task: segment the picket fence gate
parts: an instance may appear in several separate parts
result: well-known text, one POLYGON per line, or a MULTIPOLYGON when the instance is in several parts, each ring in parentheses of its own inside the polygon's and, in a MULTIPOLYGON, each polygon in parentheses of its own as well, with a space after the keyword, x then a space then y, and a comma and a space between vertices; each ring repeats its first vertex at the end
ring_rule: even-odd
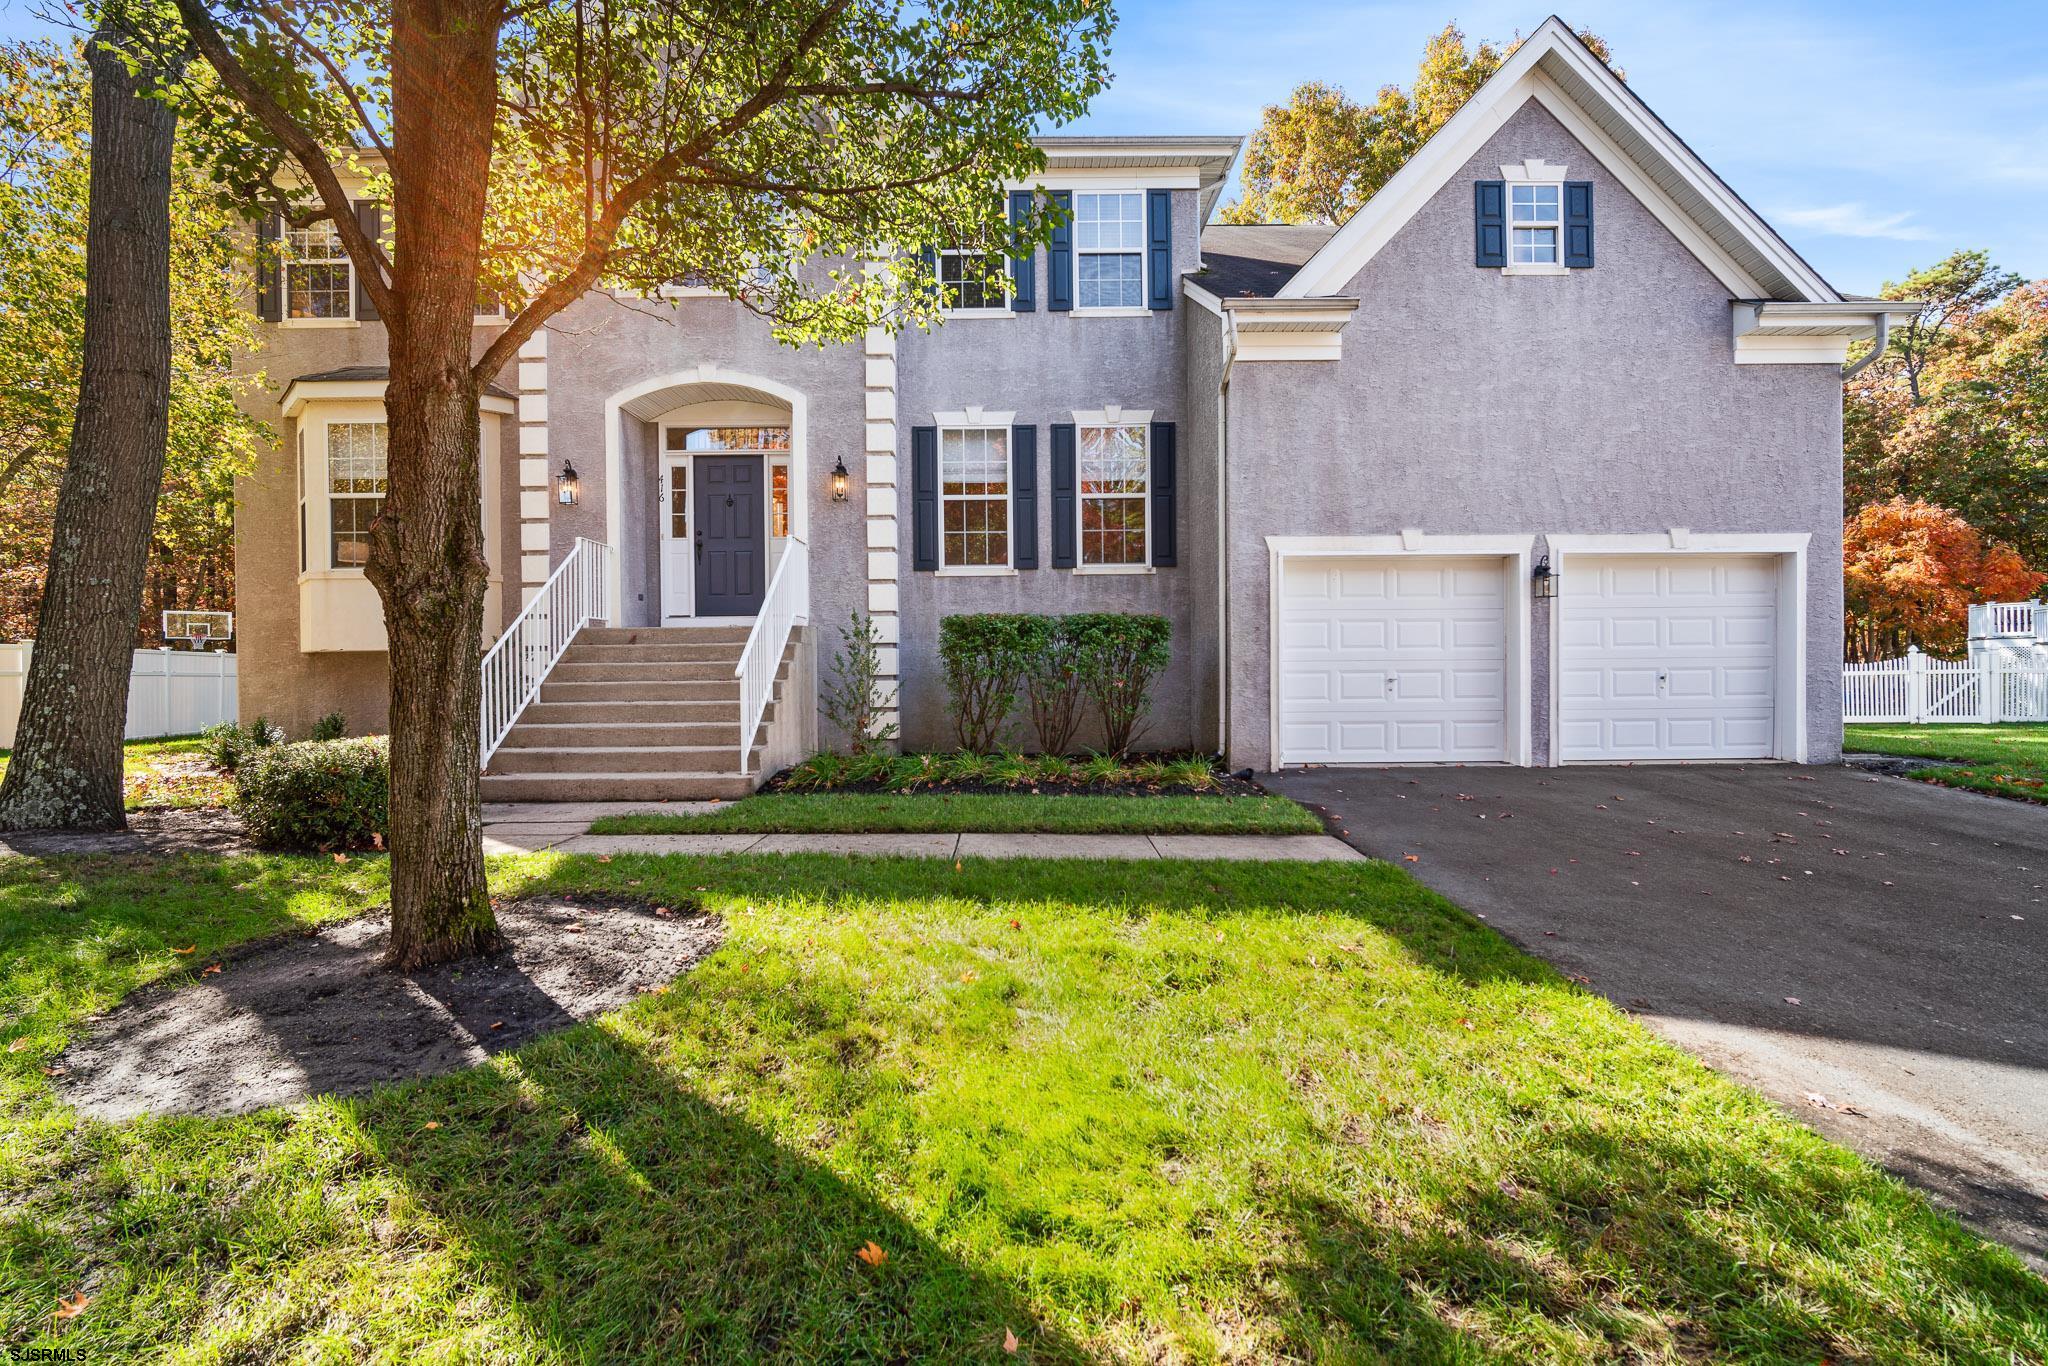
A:
POLYGON ((1955 723, 2048 722, 2048 664, 2023 663, 1993 651, 1973 660, 1953 661, 1931 658, 1914 647, 1900 660, 1845 664, 1843 678, 1844 718, 1846 722, 1955 723))

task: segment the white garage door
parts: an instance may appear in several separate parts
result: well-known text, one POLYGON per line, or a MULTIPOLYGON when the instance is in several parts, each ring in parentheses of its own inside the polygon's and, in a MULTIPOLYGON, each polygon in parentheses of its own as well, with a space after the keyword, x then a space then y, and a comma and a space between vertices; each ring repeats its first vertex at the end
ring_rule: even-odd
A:
POLYGON ((1572 557, 1560 583, 1559 756, 1566 761, 1760 758, 1774 753, 1779 560, 1766 556, 1581 556, 1572 557))
POLYGON ((1497 558, 1304 558, 1283 560, 1278 633, 1280 644, 1279 717, 1280 763, 1497 762, 1506 759, 1506 645, 1503 561, 1497 558))

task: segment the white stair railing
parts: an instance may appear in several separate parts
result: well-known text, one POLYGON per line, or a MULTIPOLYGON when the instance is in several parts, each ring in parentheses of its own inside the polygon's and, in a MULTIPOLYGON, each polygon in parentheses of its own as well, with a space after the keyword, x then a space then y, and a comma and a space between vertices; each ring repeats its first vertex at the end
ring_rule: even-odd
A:
POLYGON ((751 751, 774 690, 775 681, 793 629, 807 623, 809 582, 806 541, 791 537, 783 551, 735 670, 741 693, 741 718, 738 773, 743 777, 749 773, 751 751))
POLYGON ((482 664, 481 763, 486 765, 579 630, 594 619, 608 619, 606 600, 613 550, 609 545, 579 537, 571 550, 526 607, 485 654, 482 664))

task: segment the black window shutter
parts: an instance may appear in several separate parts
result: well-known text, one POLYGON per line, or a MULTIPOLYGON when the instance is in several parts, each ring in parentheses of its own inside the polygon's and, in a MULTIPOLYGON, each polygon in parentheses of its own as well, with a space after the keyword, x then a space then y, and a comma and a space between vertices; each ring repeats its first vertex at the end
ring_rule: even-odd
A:
POLYGON ((282 321, 283 312, 281 260, 278 251, 281 234, 281 220, 274 214, 266 214, 258 223, 259 250, 256 265, 256 306, 259 319, 268 322, 282 321))
POLYGON ((938 283, 938 255, 935 247, 927 245, 920 248, 920 256, 921 268, 930 288, 940 298, 942 305, 950 302, 944 299, 943 286, 938 283))
POLYGON ((1506 239, 1505 182, 1498 180, 1475 181, 1475 264, 1479 267, 1503 267, 1507 264, 1506 239))
POLYGON ((1147 225, 1149 293, 1148 303, 1151 310, 1169 310, 1173 307, 1172 246, 1172 190, 1154 189, 1147 192, 1147 225))
POLYGON ((1149 532, 1152 565, 1160 567, 1177 566, 1177 461, 1175 424, 1168 422, 1153 422, 1150 429, 1151 451, 1151 525, 1149 532))
POLYGON ((1594 220, 1592 183, 1588 181, 1564 183, 1564 265, 1575 268, 1591 268, 1594 264, 1594 220))
POLYGON ((1051 479, 1052 565, 1056 568, 1072 568, 1076 566, 1077 515, 1076 500, 1076 428, 1074 424, 1051 424, 1051 479))
MULTIPOLYGON (((1035 311, 1035 267, 1033 251, 1027 250, 1023 254, 1011 257, 1011 306, 1014 312, 1035 311)), ((1014 230, 1030 216, 1033 202, 1033 191, 1024 190, 1011 192, 1009 199, 1009 220, 1014 230)))
POLYGON ((1072 311, 1074 271, 1073 263, 1072 196, 1071 191, 1051 191, 1048 196, 1057 216, 1047 253, 1048 296, 1047 311, 1072 311))
POLYGON ((912 428, 913 538, 913 571, 935 571, 938 567, 938 445, 936 427, 925 426, 912 428))
MULTIPOLYGON (((377 201, 365 200, 354 203, 354 210, 359 228, 375 243, 382 237, 382 205, 377 201)), ((365 273, 359 265, 354 268, 355 284, 355 315, 358 321, 380 321, 380 315, 369 291, 365 286, 365 273)))
POLYGON ((1037 458, 1035 426, 1017 425, 1011 428, 1012 507, 1012 567, 1022 569, 1038 569, 1037 458))

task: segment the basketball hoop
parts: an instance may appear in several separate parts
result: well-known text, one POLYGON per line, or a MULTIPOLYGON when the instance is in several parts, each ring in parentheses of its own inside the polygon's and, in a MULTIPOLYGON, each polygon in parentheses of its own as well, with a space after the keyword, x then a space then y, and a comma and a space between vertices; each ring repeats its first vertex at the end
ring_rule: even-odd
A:
POLYGON ((214 642, 226 642, 233 637, 233 614, 228 612, 184 610, 163 612, 162 617, 162 632, 166 642, 183 641, 196 650, 205 650, 214 642))

